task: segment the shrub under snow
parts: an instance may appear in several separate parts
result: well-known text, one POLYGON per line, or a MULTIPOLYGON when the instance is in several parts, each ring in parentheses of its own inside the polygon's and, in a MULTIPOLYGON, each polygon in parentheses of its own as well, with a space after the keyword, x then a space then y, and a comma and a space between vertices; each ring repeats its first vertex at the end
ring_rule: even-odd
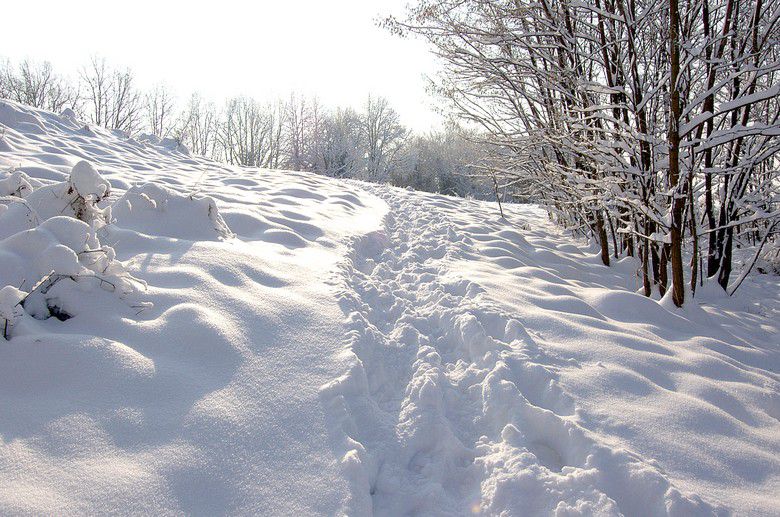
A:
POLYGON ((63 320, 77 313, 84 294, 99 289, 111 291, 122 297, 141 291, 145 284, 131 276, 116 258, 113 248, 100 244, 96 231, 110 221, 110 207, 101 208, 97 204, 106 199, 110 192, 110 185, 88 162, 82 161, 74 165, 68 181, 42 186, 19 171, 7 171, 0 179, 0 251, 0 328, 4 338, 11 337, 20 320, 27 314, 40 320, 55 316, 63 320))
POLYGON ((45 186, 20 171, 11 170, 0 174, 0 305, 0 331, 5 339, 11 337, 25 316, 46 319, 53 316, 63 320, 75 315, 85 306, 85 293, 94 293, 98 290, 109 291, 124 299, 145 289, 145 283, 132 276, 116 258, 114 250, 100 242, 98 232, 110 223, 116 222, 119 227, 159 235, 188 239, 229 238, 232 234, 220 215, 214 199, 182 195, 151 183, 130 188, 113 206, 105 203, 111 192, 110 183, 88 162, 80 161, 73 168, 67 180, 45 186))
POLYGON ((110 208, 99 209, 98 203, 107 198, 110 193, 110 185, 87 161, 81 161, 73 167, 69 180, 39 188, 29 194, 25 198, 41 219, 45 220, 57 216, 66 215, 100 227, 110 222, 111 215, 110 208))
POLYGON ((30 178, 23 172, 14 170, 11 170, 0 173, 0 196, 13 196, 23 198, 33 191, 33 184, 35 181, 30 178))
POLYGON ((6 340, 10 335, 12 330, 16 323, 23 316, 23 309, 20 303, 24 300, 25 293, 13 286, 8 285, 0 289, 0 332, 6 340))

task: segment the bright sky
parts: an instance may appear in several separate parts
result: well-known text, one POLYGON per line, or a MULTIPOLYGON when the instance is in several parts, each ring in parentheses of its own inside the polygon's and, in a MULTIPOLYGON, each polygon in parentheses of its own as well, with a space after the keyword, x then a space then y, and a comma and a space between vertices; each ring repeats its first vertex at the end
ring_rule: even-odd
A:
POLYGON ((437 126, 441 119, 430 109, 434 101, 425 91, 424 74, 432 75, 436 63, 421 41, 403 40, 376 26, 375 20, 389 14, 401 15, 408 0, 307 0, 253 1, 223 0, 207 2, 192 1, 38 0, 11 0, 2 6, 4 22, 0 35, 0 55, 18 63, 19 59, 49 60, 59 72, 74 74, 94 55, 102 56, 112 65, 132 68, 141 87, 163 82, 183 98, 196 90, 216 101, 241 93, 264 101, 295 92, 317 95, 323 105, 361 107, 369 92, 387 97, 408 126, 421 131, 437 126))

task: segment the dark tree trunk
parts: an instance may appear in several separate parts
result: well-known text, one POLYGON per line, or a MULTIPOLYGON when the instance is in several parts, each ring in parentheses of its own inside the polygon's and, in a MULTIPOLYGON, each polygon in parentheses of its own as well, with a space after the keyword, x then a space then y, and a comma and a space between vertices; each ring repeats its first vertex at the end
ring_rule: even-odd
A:
POLYGON ((669 0, 670 28, 669 32, 671 65, 670 74, 670 114, 668 139, 669 147, 669 183, 672 189, 672 204, 670 238, 670 254, 672 274, 673 301, 677 307, 683 306, 685 293, 683 271, 682 246, 682 232, 685 198, 682 194, 680 181, 679 156, 680 143, 679 124, 681 112, 680 103, 680 95, 678 81, 680 68, 679 29, 679 21, 678 0, 669 0))
POLYGON ((600 210, 596 210, 596 227, 601 249, 601 258, 604 265, 609 266, 610 264, 608 237, 605 226, 603 216, 600 210))
POLYGON ((658 267, 659 267, 658 283, 661 296, 665 296, 668 286, 668 266, 669 256, 668 245, 665 244, 661 246, 661 250, 658 267))

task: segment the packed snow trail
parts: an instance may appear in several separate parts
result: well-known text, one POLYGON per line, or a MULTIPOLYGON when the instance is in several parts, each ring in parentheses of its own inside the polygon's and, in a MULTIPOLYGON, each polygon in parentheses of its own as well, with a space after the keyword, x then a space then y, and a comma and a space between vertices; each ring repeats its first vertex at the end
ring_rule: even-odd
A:
POLYGON ((683 497, 655 467, 624 450, 606 446, 576 423, 574 402, 559 386, 556 372, 566 360, 546 354, 518 321, 497 307, 476 284, 451 273, 450 263, 477 254, 474 242, 457 228, 441 206, 458 210, 459 201, 379 188, 369 189, 390 204, 384 230, 368 234, 355 243, 354 258, 343 266, 347 277, 340 300, 349 322, 349 348, 356 358, 348 374, 322 389, 336 435, 342 429, 343 468, 352 479, 353 494, 346 511, 358 515, 466 514, 471 513, 529 515, 581 513, 607 515, 711 515, 716 509, 695 496, 683 497))

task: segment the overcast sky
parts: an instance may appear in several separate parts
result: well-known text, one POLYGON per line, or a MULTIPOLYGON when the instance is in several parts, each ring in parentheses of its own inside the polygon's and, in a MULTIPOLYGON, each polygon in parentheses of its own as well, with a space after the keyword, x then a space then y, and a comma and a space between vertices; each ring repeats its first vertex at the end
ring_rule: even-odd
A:
POLYGON ((285 0, 272 2, 225 0, 205 2, 192 1, 144 0, 124 1, 38 0, 5 2, 2 7, 4 21, 0 34, 0 56, 16 61, 25 58, 51 61, 57 70, 73 74, 94 55, 105 57, 110 64, 132 67, 141 86, 162 82, 184 98, 196 89, 215 101, 242 94, 265 100, 295 92, 317 95, 323 104, 360 106, 369 92, 387 97, 407 125, 422 131, 438 124, 439 118, 431 111, 432 100, 425 91, 424 75, 433 73, 435 62, 422 41, 403 40, 376 26, 375 20, 388 14, 401 15, 408 0, 285 0))

